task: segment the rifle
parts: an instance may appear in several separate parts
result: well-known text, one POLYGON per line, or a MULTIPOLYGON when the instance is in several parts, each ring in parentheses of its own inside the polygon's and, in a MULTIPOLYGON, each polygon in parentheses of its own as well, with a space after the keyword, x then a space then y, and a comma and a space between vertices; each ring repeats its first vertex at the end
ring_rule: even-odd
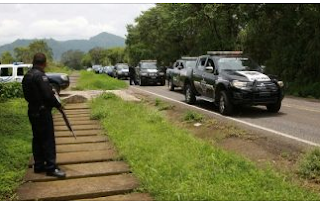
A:
MULTIPOLYGON (((66 123, 66 125, 71 133, 72 133, 73 136, 76 140, 76 136, 75 133, 74 133, 70 123, 65 113, 62 109, 63 108, 58 108, 58 111, 61 113, 65 123, 66 123)), ((57 92, 55 91, 57 90, 52 90, 54 91, 54 95, 58 102, 61 103, 60 97, 59 96, 57 92)))

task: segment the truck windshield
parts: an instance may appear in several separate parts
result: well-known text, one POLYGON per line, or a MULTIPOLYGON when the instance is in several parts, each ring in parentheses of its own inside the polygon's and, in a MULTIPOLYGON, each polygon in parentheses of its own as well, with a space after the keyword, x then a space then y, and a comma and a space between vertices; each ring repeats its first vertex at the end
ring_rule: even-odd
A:
POLYGON ((186 62, 186 68, 191 68, 195 67, 196 63, 196 60, 189 60, 187 61, 186 62))
POLYGON ((157 69, 156 63, 142 63, 141 66, 142 69, 157 69))
POLYGON ((117 68, 122 69, 128 69, 129 68, 128 65, 124 64, 122 64, 117 66, 119 67, 117 68))
POLYGON ((222 58, 218 59, 218 64, 220 71, 261 71, 261 67, 255 63, 255 62, 248 58, 232 57, 224 57, 226 58, 222 58))

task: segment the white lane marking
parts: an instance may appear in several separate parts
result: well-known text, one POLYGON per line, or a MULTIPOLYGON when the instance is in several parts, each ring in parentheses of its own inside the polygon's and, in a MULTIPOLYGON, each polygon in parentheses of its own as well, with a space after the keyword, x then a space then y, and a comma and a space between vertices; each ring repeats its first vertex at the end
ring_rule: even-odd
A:
POLYGON ((144 90, 133 86, 131 86, 132 88, 137 89, 144 92, 155 95, 156 96, 161 97, 168 100, 179 103, 186 106, 194 108, 198 110, 204 111, 215 115, 220 117, 234 121, 240 123, 262 130, 278 135, 300 142, 304 143, 309 145, 316 146, 320 147, 320 144, 316 143, 306 140, 296 137, 292 136, 288 134, 284 133, 271 129, 248 122, 230 117, 221 115, 221 114, 211 111, 192 105, 173 99, 169 98, 168 97, 144 90))
POLYGON ((318 110, 311 109, 306 107, 295 105, 288 104, 284 104, 282 105, 286 107, 293 108, 303 110, 314 112, 320 113, 320 111, 318 110))

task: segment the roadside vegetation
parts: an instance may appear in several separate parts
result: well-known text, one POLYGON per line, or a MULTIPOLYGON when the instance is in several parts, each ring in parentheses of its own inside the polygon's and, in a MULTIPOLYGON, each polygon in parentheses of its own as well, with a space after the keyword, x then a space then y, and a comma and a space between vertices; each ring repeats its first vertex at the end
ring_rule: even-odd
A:
POLYGON ((47 67, 45 71, 49 73, 65 73, 69 75, 73 72, 72 69, 68 68, 68 67, 63 65, 59 63, 53 62, 49 62, 47 65, 47 67))
POLYGON ((319 183, 320 181, 320 149, 318 148, 314 149, 313 149, 308 152, 302 157, 299 168, 299 173, 300 173, 302 177, 315 181, 317 183, 319 183))
POLYGON ((241 157, 218 148, 207 142, 194 137, 186 130, 171 124, 158 109, 149 107, 142 103, 134 103, 123 101, 112 94, 105 93, 91 102, 92 112, 92 117, 96 119, 100 119, 104 128, 111 140, 118 149, 121 156, 126 159, 132 168, 133 173, 140 179, 141 185, 140 190, 149 192, 154 196, 156 200, 319 200, 320 196, 314 193, 288 181, 282 176, 270 169, 264 170, 259 169, 251 162, 241 157))
POLYGON ((73 89, 78 90, 111 90, 127 88, 128 84, 126 82, 116 79, 110 77, 105 74, 96 74, 93 72, 81 71, 80 73, 80 77, 75 88, 73 89))
POLYGON ((0 103, 0 163, 0 200, 9 200, 14 198, 14 194, 15 190, 21 182, 28 164, 29 158, 31 154, 31 140, 32 138, 31 129, 27 115, 27 104, 24 99, 12 99, 5 102, 0 103))

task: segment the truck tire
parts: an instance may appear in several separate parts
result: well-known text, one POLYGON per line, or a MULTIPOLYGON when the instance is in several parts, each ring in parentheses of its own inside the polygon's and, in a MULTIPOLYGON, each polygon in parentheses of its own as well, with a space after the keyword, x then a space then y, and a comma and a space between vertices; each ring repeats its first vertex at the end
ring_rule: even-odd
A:
POLYGON ((60 86, 59 85, 55 83, 51 83, 52 88, 59 94, 60 94, 60 86))
POLYGON ((138 85, 143 86, 145 85, 145 81, 144 83, 140 78, 139 83, 140 84, 138 85))
POLYGON ((270 104, 266 105, 268 112, 275 113, 276 113, 280 110, 281 106, 281 101, 276 102, 278 103, 270 104))
POLYGON ((163 86, 165 85, 165 79, 161 81, 160 85, 163 86))
POLYGON ((196 101, 196 97, 194 93, 190 84, 186 84, 185 89, 185 99, 186 103, 190 104, 194 104, 196 101))
POLYGON ((233 112, 233 105, 230 100, 230 97, 229 97, 227 92, 223 90, 223 91, 220 92, 219 103, 219 112, 223 115, 231 115, 233 112))
POLYGON ((172 78, 171 78, 169 79, 168 80, 168 87, 170 91, 174 91, 174 87, 176 86, 174 86, 172 78))

